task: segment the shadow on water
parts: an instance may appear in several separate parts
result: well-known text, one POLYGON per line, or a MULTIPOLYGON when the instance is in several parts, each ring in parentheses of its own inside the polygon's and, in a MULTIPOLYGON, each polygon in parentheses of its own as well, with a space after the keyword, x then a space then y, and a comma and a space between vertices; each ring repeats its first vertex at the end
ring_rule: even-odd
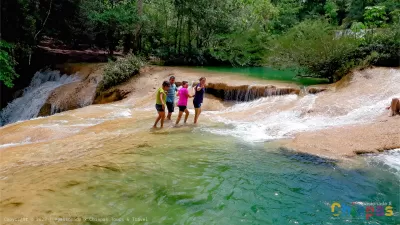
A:
POLYGON ((321 165, 323 166, 334 167, 338 161, 339 160, 319 156, 306 153, 299 152, 283 147, 278 148, 279 152, 274 154, 280 154, 285 157, 289 159, 300 163, 307 164, 321 165))

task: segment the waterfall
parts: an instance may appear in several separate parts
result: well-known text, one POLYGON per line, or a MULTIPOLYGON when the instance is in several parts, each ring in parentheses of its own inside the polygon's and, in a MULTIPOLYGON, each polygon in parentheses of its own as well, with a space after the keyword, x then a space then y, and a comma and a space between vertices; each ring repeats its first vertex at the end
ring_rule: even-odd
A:
POLYGON ((78 81, 79 79, 78 77, 70 75, 61 75, 59 71, 46 71, 42 72, 36 72, 29 86, 23 90, 23 95, 20 97, 15 99, 4 108, 0 113, 0 125, 4 125, 15 122, 23 120, 27 120, 36 117, 52 91, 58 87, 71 82, 78 81))
POLYGON ((241 102, 223 111, 213 113, 213 120, 230 125, 230 127, 225 129, 213 128, 206 128, 209 132, 225 135, 232 135, 250 141, 266 141, 292 137, 296 133, 346 125, 367 123, 386 113, 385 107, 389 106, 391 99, 400 96, 399 84, 400 78, 400 71, 395 69, 384 69, 378 68, 373 70, 356 72, 350 83, 347 87, 334 91, 326 92, 320 95, 306 95, 302 96, 290 94, 290 89, 280 89, 270 88, 260 89, 262 94, 254 87, 250 88, 243 86, 232 89, 225 90, 222 94, 215 92, 225 97, 225 99, 241 101, 241 102), (250 101, 257 98, 258 100, 250 101))
POLYGON ((228 86, 225 84, 216 84, 210 83, 207 87, 206 92, 227 101, 246 102, 255 100, 264 97, 280 95, 299 94, 300 90, 293 88, 278 88, 274 86, 255 86, 251 85, 233 86, 228 86))

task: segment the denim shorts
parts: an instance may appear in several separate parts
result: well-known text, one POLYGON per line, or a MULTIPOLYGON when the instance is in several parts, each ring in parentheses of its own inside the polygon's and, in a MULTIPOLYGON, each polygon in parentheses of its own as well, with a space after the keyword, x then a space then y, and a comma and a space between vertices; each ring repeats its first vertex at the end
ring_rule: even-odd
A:
POLYGON ((161 104, 156 104, 155 106, 157 111, 160 112, 164 112, 164 110, 161 104))
POLYGON ((194 108, 201 108, 201 104, 203 103, 199 103, 193 102, 194 108))

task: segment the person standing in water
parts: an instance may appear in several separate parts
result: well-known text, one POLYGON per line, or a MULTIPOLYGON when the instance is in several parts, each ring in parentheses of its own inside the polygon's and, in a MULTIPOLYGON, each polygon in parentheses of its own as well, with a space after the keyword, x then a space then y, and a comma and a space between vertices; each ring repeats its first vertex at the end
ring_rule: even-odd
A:
POLYGON ((175 82, 175 77, 173 76, 171 76, 169 80, 170 85, 171 85, 168 91, 167 96, 166 104, 168 109, 168 114, 167 119, 170 120, 171 120, 171 116, 174 111, 175 103, 175 96, 177 89, 175 82))
POLYGON ((156 104, 155 106, 158 113, 158 116, 154 124, 153 128, 157 128, 157 125, 160 120, 161 120, 161 128, 163 128, 164 121, 165 117, 165 108, 167 95, 167 91, 168 91, 170 87, 170 83, 168 81, 164 81, 162 85, 163 86, 159 88, 156 93, 156 104))
POLYGON ((186 123, 189 115, 189 110, 188 112, 187 106, 188 98, 192 97, 194 97, 190 95, 188 89, 188 83, 187 81, 183 81, 182 84, 182 88, 178 91, 177 96, 179 96, 179 100, 177 104, 179 108, 179 113, 178 117, 176 121, 176 125, 178 125, 183 114, 183 112, 185 112, 185 116, 184 123, 186 123))
POLYGON ((198 120, 198 118, 201 112, 201 105, 203 102, 203 100, 205 92, 206 78, 204 77, 202 77, 198 80, 200 81, 199 84, 196 85, 195 90, 195 94, 193 102, 195 110, 194 124, 196 124, 198 120))

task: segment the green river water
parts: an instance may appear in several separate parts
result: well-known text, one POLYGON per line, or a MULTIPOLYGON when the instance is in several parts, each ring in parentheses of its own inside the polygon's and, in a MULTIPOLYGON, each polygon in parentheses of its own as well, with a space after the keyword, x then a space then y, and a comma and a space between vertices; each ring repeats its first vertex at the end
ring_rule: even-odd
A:
POLYGON ((304 86, 319 84, 324 84, 330 82, 326 79, 309 78, 303 77, 297 77, 293 71, 287 70, 277 70, 266 67, 201 67, 199 68, 207 71, 235 73, 252 77, 260 78, 268 80, 274 80, 288 82, 292 82, 301 85, 306 85, 304 86))
MULTIPOLYGON (((209 132, 210 127, 228 132, 232 129, 232 125, 211 121, 212 113, 203 113, 199 127, 190 125, 175 129, 169 122, 162 131, 148 131, 155 118, 154 105, 133 110, 131 105, 117 104, 91 106, 45 118, 17 124, 15 129, 9 128, 15 133, 31 128, 30 136, 53 129, 57 132, 67 130, 72 132, 80 127, 89 127, 78 135, 30 147, 23 154, 14 149, 5 149, 10 157, 22 158, 16 164, 9 165, 14 170, 2 170, 1 180, 9 192, 2 191, 2 222, 6 224, 110 224, 114 225, 143 224, 283 224, 400 224, 399 210, 400 202, 400 151, 394 151, 377 156, 361 156, 341 162, 306 154, 302 154, 279 148, 274 142, 246 141, 239 136, 219 135, 209 132), (5 218, 26 215, 43 218, 44 222, 12 223, 5 218), (336 207, 332 214, 331 207, 334 202, 351 207, 351 214, 336 207), (371 217, 366 215, 366 207, 375 203, 371 217), (54 222, 58 217, 75 219, 71 221, 54 222), (384 205, 383 216, 376 205, 384 205), (20 190, 12 194, 13 186, 20 190), (100 126, 90 128, 92 123, 100 126), (23 158, 28 153, 33 155, 23 158), (388 208, 393 207, 391 214, 388 208)), ((243 128, 241 132, 245 136, 254 131, 243 128)))
POLYGON ((63 208, 79 208, 84 218, 107 218, 107 222, 84 222, 84 224, 133 224, 132 220, 139 218, 147 220, 142 224, 396 224, 400 222, 398 215, 399 197, 399 180, 390 169, 364 160, 360 160, 361 168, 344 168, 337 165, 334 161, 308 155, 279 150, 264 143, 253 144, 230 138, 211 135, 196 129, 191 133, 173 131, 158 135, 162 145, 133 148, 126 148, 123 152, 132 151, 117 159, 113 169, 87 171, 79 176, 88 178, 87 186, 78 185, 63 191, 63 196, 53 199, 54 203, 63 202, 63 208), (365 206, 357 205, 359 211, 349 215, 343 213, 336 218, 331 211, 332 202, 349 205, 353 202, 372 203, 390 202, 394 207, 395 216, 383 217, 372 216, 368 221, 365 214, 365 206))

